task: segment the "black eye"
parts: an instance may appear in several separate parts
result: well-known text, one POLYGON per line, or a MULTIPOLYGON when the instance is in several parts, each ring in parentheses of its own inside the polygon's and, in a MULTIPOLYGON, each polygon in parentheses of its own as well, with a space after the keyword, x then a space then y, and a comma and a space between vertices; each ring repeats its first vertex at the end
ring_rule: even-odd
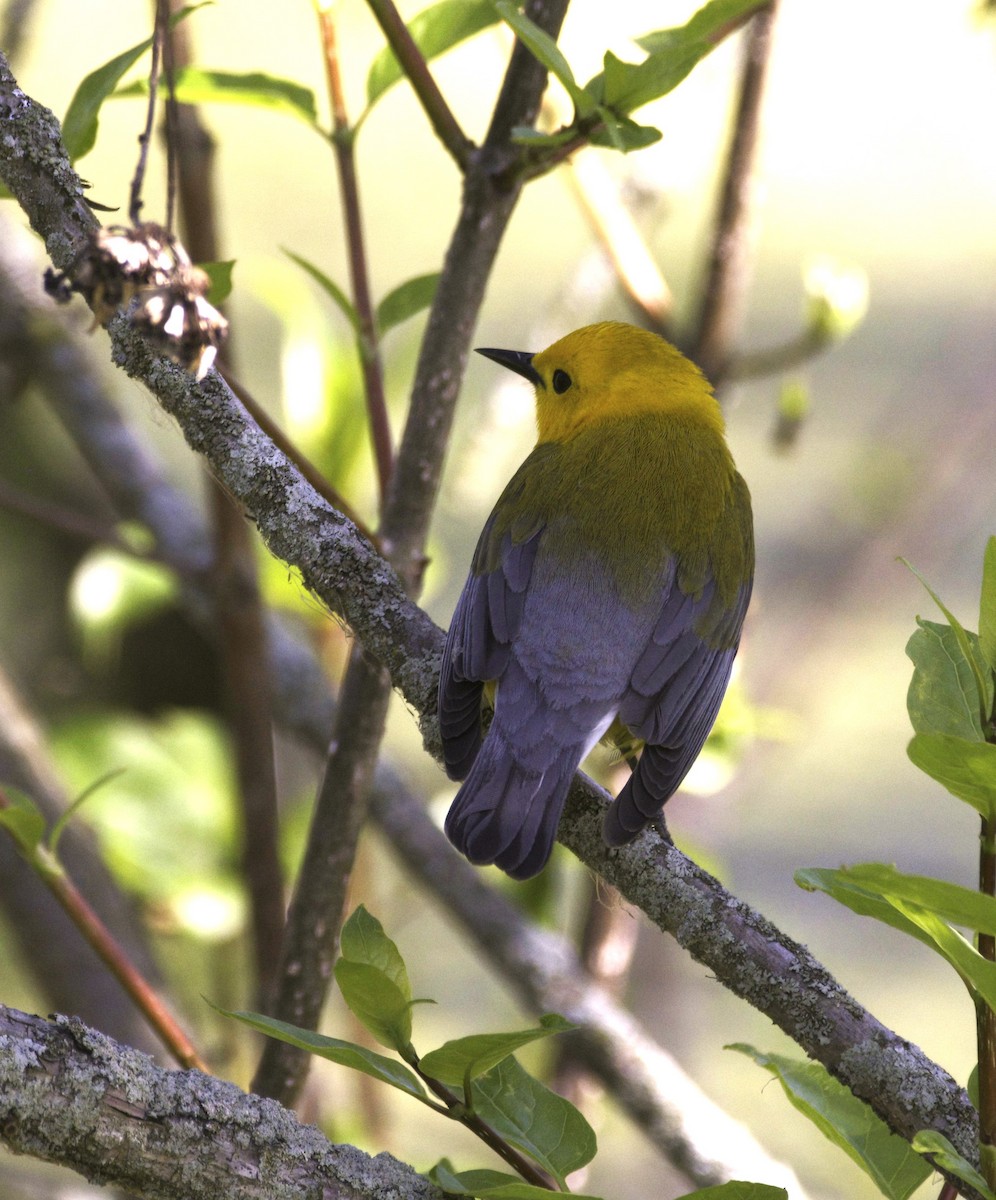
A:
POLYGON ((572 385, 571 377, 567 373, 561 369, 557 369, 553 374, 552 379, 552 385, 555 392, 559 395, 567 391, 572 385))

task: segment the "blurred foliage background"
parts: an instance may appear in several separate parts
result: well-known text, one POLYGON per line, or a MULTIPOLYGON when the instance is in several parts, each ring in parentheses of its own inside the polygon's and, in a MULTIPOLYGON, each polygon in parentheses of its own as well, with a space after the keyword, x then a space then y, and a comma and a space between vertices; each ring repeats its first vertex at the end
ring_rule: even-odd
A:
MULTIPOLYGON (((794 868, 876 859, 972 885, 977 826, 906 761, 907 636, 930 602, 896 556, 909 557, 971 628, 985 539, 994 529, 996 322, 996 51, 991 20, 967 0, 786 1, 779 16, 764 113, 754 271, 739 347, 749 353, 792 340, 806 320, 805 273, 819 254, 870 296, 866 319, 827 353, 788 372, 726 389, 732 450, 754 496, 759 563, 724 756, 667 810, 672 834, 741 896, 807 945, 873 1013, 965 1080, 974 1058, 973 1009, 961 989, 925 950, 794 886, 794 868), (785 388, 805 412, 792 446, 779 447, 774 433, 785 388)), ((165 571, 0 510, 0 657, 43 723, 70 795, 120 769, 82 809, 111 867, 153 928, 163 969, 184 997, 184 1018, 245 1084, 248 1052, 198 999, 244 1004, 244 904, 239 885, 232 780, 212 653, 180 609, 165 571)), ((282 113, 214 105, 204 114, 218 142, 223 255, 236 260, 230 314, 238 374, 369 521, 375 520, 375 492, 354 354, 346 323, 281 249, 304 255, 345 286, 345 250, 332 155, 310 129, 282 113)), ((787 1051, 784 1038, 650 929, 643 931, 630 989, 634 1011, 704 1087, 800 1171, 814 1197, 872 1196, 872 1186, 833 1152, 749 1062, 720 1048, 736 1040, 787 1051)), ((736 37, 705 60, 674 93, 639 116, 664 131, 659 144, 625 158, 594 149, 622 187, 676 297, 679 333, 697 304, 741 47, 736 37)), ((535 349, 588 320, 631 316, 563 170, 528 187, 499 259, 478 336, 480 344, 535 349)), ((458 179, 403 84, 374 108, 357 141, 364 215, 376 294, 437 266, 456 212, 458 179)), ((482 361, 470 363, 435 529, 422 603, 445 626, 486 512, 533 439, 530 392, 482 361)), ((440 1001, 417 1015, 426 1040, 522 1020, 511 1000, 369 835, 353 888, 415 964, 415 989, 440 1001)), ((148 6, 42 0, 25 8, 13 65, 23 89, 61 115, 84 74, 149 34, 148 6)), ((202 65, 287 76, 325 94, 312 5, 217 0, 189 22, 202 65)), ((427 1166, 445 1151, 466 1166, 482 1157, 468 1139, 320 1065, 306 1110, 335 1136, 427 1166), (332 1077, 341 1094, 329 1109, 317 1097, 332 1077)), ((58 505, 109 520, 107 499, 38 395, 1 408, 0 479, 58 505)), ((606 48, 632 59, 631 37, 688 19, 691 3, 630 0, 573 0, 561 44, 579 79, 595 73, 606 48)), ((610 1106, 595 1117, 601 1148, 586 1190, 614 1197, 685 1191, 610 1106)), ((508 52, 509 31, 490 30, 438 61, 437 77, 472 137, 480 136, 508 52)), ((104 105, 97 148, 80 164, 96 201, 125 208, 142 105, 124 98, 104 105)), ((111 370, 99 332, 90 347, 104 381, 186 491, 200 498, 202 471, 150 398, 111 370)), ((260 555, 267 597, 307 628, 337 678, 348 642, 284 568, 260 555)), ((288 739, 279 741, 278 761, 287 870, 301 847, 318 765, 288 739)), ((442 815, 452 793, 398 702, 385 751, 442 815)), ((383 42, 361 0, 341 0, 340 36, 352 115, 361 111, 366 70, 383 42)), ((388 334, 384 348, 395 433, 400 431, 420 330, 417 319, 388 334)), ((3 1158, 0 1191, 10 1196, 85 1195, 82 1184, 3 1158)), ((568 930, 577 919, 578 880, 563 853, 553 893, 539 899, 546 920, 568 930)), ((44 1008, 0 923, 5 1003, 44 1008)), ((31 240, 9 201, 2 236, 31 240)), ((334 1001, 326 1029, 353 1037, 334 1001)), ((148 197, 163 194, 157 155, 148 197)))

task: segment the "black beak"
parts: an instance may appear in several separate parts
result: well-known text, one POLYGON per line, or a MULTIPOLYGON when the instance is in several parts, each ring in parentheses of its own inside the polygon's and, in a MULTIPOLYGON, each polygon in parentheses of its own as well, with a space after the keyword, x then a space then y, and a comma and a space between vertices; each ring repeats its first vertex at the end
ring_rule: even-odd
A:
POLYGON ((487 348, 476 348, 477 352, 522 376, 535 385, 540 385, 542 380, 539 374, 532 365, 534 353, 501 349, 487 348))

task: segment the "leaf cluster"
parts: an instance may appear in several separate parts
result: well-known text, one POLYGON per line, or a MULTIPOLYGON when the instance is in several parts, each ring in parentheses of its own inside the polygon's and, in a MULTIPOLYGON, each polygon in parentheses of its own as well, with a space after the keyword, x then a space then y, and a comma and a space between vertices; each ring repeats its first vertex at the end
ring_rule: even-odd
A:
MULTIPOLYGON (((491 1146, 514 1161, 520 1155, 566 1191, 566 1177, 589 1163, 597 1150, 594 1132, 579 1110, 535 1079, 515 1060, 514 1053, 529 1044, 572 1029, 572 1024, 553 1014, 543 1017, 537 1027, 512 1032, 473 1035, 450 1040, 420 1056, 412 1042, 412 1011, 415 1004, 432 1002, 414 998, 405 961, 379 921, 360 905, 343 926, 335 977, 347 1006, 377 1042, 397 1055, 391 1058, 358 1044, 314 1033, 250 1011, 227 1013, 260 1032, 381 1081, 449 1118, 462 1122, 491 1146)), ((530 1200, 545 1189, 525 1183, 517 1176, 491 1170, 457 1173, 445 1160, 435 1168, 434 1178, 446 1191, 511 1200, 530 1200)))
MULTIPOLYGON (((983 853, 992 853, 996 798, 996 733, 993 716, 996 675, 996 537, 989 539, 984 558, 978 633, 967 631, 925 582, 926 589, 946 619, 946 624, 921 619, 906 648, 914 668, 906 701, 914 735, 907 748, 910 760, 954 796, 977 811, 983 819, 983 853)), ((890 864, 868 863, 837 869, 809 868, 796 873, 796 881, 807 890, 824 892, 859 915, 871 917, 925 944, 955 970, 976 1007, 996 1012, 996 962, 980 951, 979 938, 996 939, 996 896, 934 878, 902 873, 890 864)), ((851 1105, 865 1105, 846 1094, 844 1112, 827 1112, 826 1103, 839 1086, 816 1064, 799 1064, 789 1072, 776 1056, 762 1056, 749 1049, 745 1051, 778 1076, 794 1104, 863 1166, 887 1196, 905 1200, 918 1173, 924 1178, 927 1160, 962 1181, 988 1200, 996 1200, 996 1192, 938 1131, 924 1131, 913 1140, 912 1150, 925 1157, 919 1168, 907 1159, 897 1160, 890 1173, 891 1149, 887 1141, 870 1157, 864 1151, 875 1139, 863 1138, 860 1149, 851 1131, 851 1105), (807 1072, 806 1097, 800 1094, 799 1071, 807 1072), (818 1076, 816 1094, 811 1085, 818 1076)))

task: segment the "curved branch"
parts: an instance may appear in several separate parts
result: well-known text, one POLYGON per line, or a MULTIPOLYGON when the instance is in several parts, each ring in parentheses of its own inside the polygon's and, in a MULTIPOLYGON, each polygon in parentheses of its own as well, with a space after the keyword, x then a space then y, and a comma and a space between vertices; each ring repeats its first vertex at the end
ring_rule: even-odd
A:
POLYGON ((123 1047, 74 1018, 58 1017, 51 1022, 0 1005, 0 1142, 13 1151, 72 1168, 92 1182, 115 1185, 153 1200, 373 1200, 389 1195, 405 1200, 440 1200, 441 1194, 426 1179, 385 1153, 373 1159, 357 1149, 331 1144, 315 1127, 301 1125, 292 1114, 272 1101, 246 1094, 233 1084, 195 1071, 166 1071, 140 1052, 123 1047))

